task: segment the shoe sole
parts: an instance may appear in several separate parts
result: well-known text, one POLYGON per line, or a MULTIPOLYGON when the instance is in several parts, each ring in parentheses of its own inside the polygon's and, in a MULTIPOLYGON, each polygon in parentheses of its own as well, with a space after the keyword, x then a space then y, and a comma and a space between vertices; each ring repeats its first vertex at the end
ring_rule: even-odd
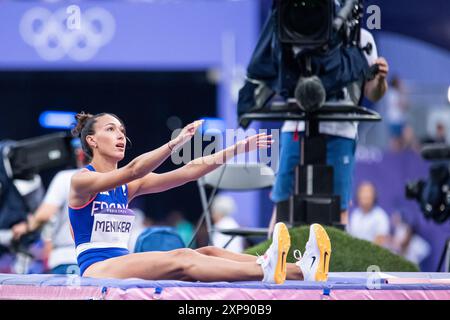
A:
POLYGON ((289 249, 290 249, 290 236, 287 228, 285 224, 280 224, 278 231, 278 259, 274 279, 276 284, 283 284, 286 279, 286 274, 287 266, 286 261, 289 249))
POLYGON ((319 263, 317 269, 315 276, 315 280, 323 282, 328 280, 329 265, 331 256, 331 242, 327 233, 325 229, 321 225, 317 224, 313 224, 312 226, 316 238, 316 242, 318 246, 320 253, 319 263))

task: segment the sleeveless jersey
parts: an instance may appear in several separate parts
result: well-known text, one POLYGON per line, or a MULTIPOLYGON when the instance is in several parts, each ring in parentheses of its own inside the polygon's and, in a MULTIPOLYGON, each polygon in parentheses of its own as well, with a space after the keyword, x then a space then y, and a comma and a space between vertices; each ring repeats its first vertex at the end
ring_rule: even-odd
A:
MULTIPOLYGON (((111 258, 128 254, 128 243, 134 220, 134 214, 132 210, 128 209, 128 190, 127 185, 123 185, 111 190, 98 193, 85 205, 77 208, 69 207, 69 217, 73 231, 78 263, 79 264, 81 276, 87 268, 94 263, 111 258)), ((90 165, 85 167, 91 171, 95 171, 94 167, 90 165)))

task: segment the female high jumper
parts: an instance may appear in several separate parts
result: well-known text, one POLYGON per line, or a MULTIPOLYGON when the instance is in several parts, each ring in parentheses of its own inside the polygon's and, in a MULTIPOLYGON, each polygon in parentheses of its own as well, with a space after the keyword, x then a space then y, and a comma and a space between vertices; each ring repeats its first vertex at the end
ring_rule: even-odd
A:
POLYGON ((202 121, 196 121, 186 126, 177 137, 160 147, 137 157, 128 164, 119 168, 117 163, 124 158, 127 141, 124 124, 116 115, 105 113, 93 115, 82 112, 76 116, 77 123, 72 133, 81 138, 83 150, 91 160, 90 164, 72 176, 69 199, 69 215, 76 247, 77 259, 82 276, 98 278, 139 278, 149 280, 175 280, 208 282, 219 281, 242 281, 261 280, 265 282, 281 284, 287 279, 298 280, 324 281, 327 279, 331 249, 330 241, 324 229, 318 224, 311 225, 309 238, 304 256, 296 264, 286 263, 286 259, 290 246, 290 238, 287 227, 282 223, 276 224, 271 245, 264 255, 259 257, 243 254, 238 254, 214 247, 205 247, 194 250, 186 248, 163 252, 130 253, 127 249, 128 241, 133 224, 134 214, 128 207, 129 202, 140 195, 161 192, 195 180, 215 169, 238 154, 253 151, 260 148, 268 148, 272 144, 271 135, 260 134, 249 137, 214 154, 196 159, 177 169, 166 173, 158 174, 152 172, 160 165, 177 149, 192 138, 202 121))

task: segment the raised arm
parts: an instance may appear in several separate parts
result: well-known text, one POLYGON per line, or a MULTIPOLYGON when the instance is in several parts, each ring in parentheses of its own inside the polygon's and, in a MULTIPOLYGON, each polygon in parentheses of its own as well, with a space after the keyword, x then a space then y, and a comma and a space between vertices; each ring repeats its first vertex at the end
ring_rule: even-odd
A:
POLYGON ((384 95, 388 89, 388 86, 386 78, 389 71, 389 67, 388 63, 384 58, 380 57, 374 62, 379 65, 380 70, 376 77, 372 80, 367 82, 365 86, 365 90, 364 94, 370 101, 374 102, 378 102, 384 95))
POLYGON ((126 184, 143 177, 155 169, 170 156, 173 149, 176 148, 190 140, 199 126, 201 125, 202 121, 195 121, 185 127, 177 137, 159 148, 141 155, 134 159, 128 164, 121 168, 107 172, 96 172, 85 170, 81 171, 73 176, 71 182, 72 196, 85 199, 88 196, 92 196, 98 192, 107 191, 121 185, 126 184))
POLYGON ((140 195, 160 192, 165 191, 184 184, 188 182, 196 180, 219 167, 235 156, 239 154, 252 151, 258 149, 268 148, 272 144, 271 135, 259 134, 247 138, 229 147, 211 155, 195 159, 184 166, 178 169, 162 174, 151 173, 142 178, 136 180, 129 184, 129 201, 140 195))

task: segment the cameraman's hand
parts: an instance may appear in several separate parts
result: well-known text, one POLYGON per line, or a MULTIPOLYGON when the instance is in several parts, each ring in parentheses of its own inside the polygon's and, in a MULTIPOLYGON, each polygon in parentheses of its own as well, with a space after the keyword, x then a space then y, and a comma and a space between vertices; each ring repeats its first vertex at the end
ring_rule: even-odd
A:
POLYGON ((388 63, 384 57, 380 57, 374 61, 379 66, 379 70, 374 79, 366 83, 364 95, 372 102, 378 102, 385 94, 388 88, 387 80, 386 79, 389 72, 389 67, 388 63))
POLYGON ((389 72, 389 65, 385 58, 381 57, 379 57, 379 58, 375 60, 375 65, 376 63, 379 67, 379 71, 376 77, 377 77, 379 81, 383 81, 386 79, 389 72))
POLYGON ((18 240, 24 235, 28 233, 28 223, 26 222, 22 222, 17 224, 12 227, 13 237, 14 240, 18 240))

